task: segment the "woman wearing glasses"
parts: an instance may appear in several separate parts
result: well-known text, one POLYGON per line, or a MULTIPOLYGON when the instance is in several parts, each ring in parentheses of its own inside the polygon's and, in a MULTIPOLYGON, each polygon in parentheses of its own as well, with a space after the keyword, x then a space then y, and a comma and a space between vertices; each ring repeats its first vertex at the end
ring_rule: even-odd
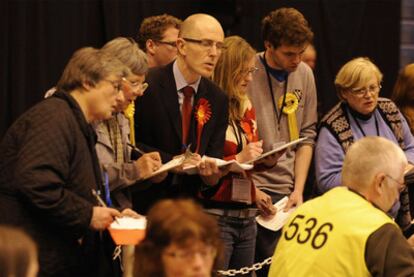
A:
MULTIPOLYGON (((315 152, 315 160, 317 184, 319 191, 323 193, 332 188, 341 185, 341 170, 345 154, 352 143, 366 136, 379 136, 384 137, 398 144, 405 153, 409 162, 414 164, 414 141, 406 121, 394 103, 388 99, 378 97, 381 88, 382 74, 376 65, 367 58, 359 57, 348 62, 341 68, 336 77, 335 84, 340 101, 322 120, 315 152)), ((390 213, 395 217, 399 205, 394 205, 390 213)), ((402 203, 406 199, 401 198, 402 203)), ((407 223, 399 223, 404 225, 407 223)))
POLYGON ((150 210, 147 217, 147 225, 145 238, 136 248, 134 272, 136 277, 189 277, 194 276, 207 277, 212 276, 212 271, 219 258, 221 246, 217 224, 212 217, 203 212, 202 208, 190 200, 163 200, 154 205, 150 210))
MULTIPOLYGON (((237 269, 252 266, 254 258, 256 236, 257 232, 255 218, 258 212, 257 206, 267 215, 274 213, 274 209, 270 197, 256 188, 250 177, 245 174, 230 173, 222 178, 216 186, 204 188, 200 194, 206 212, 216 217, 220 228, 220 235, 224 243, 224 259, 220 269, 237 269)), ((226 37, 223 46, 224 50, 217 63, 213 76, 213 81, 226 92, 229 99, 229 121, 226 133, 224 149, 225 160, 235 159, 240 163, 244 163, 259 156, 263 152, 262 142, 258 140, 255 112, 247 95, 247 87, 252 80, 254 73, 258 70, 255 66, 255 52, 245 40, 237 36, 226 37)), ((275 164, 274 159, 269 162, 275 164)))

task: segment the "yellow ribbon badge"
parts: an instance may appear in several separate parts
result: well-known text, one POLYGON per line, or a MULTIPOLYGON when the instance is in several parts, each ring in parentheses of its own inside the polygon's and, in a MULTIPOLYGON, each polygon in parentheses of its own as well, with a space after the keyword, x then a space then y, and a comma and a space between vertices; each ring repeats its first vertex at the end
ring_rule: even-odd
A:
MULTIPOLYGON (((295 113, 298 107, 298 99, 295 94, 291 92, 287 92, 286 95, 285 104, 283 109, 283 113, 287 115, 288 119, 288 126, 289 130, 290 138, 291 141, 295 140, 299 138, 299 134, 297 124, 296 113, 295 113)), ((278 108, 280 109, 282 108, 283 100, 283 95, 279 98, 278 103, 278 108)))
POLYGON ((134 102, 133 102, 128 105, 128 106, 124 111, 124 113, 125 117, 129 120, 130 130, 130 143, 135 146, 135 138, 134 121, 134 117, 135 107, 134 102))

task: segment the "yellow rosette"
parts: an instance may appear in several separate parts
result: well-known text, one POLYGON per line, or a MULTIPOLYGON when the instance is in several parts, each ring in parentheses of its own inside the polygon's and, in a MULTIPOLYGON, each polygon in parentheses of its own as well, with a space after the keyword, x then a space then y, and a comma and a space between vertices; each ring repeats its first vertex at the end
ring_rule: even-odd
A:
MULTIPOLYGON (((295 140, 299 138, 299 134, 297 124, 296 113, 295 113, 298 107, 298 99, 295 94, 291 92, 287 92, 286 95, 285 104, 283 109, 283 113, 287 115, 288 119, 288 126, 289 130, 290 138, 291 141, 295 140)), ((278 108, 280 109, 282 108, 283 100, 283 95, 279 98, 278 103, 278 108)))
POLYGON ((134 102, 133 102, 128 105, 128 106, 124 111, 124 113, 125 117, 129 120, 130 130, 130 143, 135 146, 135 139, 134 120, 134 115, 135 109, 134 102))

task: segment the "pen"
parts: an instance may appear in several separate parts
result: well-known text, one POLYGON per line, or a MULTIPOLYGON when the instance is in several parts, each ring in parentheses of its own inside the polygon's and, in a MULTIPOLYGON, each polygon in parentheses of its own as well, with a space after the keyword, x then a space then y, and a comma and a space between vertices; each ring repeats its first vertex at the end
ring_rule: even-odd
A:
POLYGON ((131 147, 142 155, 146 154, 146 152, 144 152, 144 151, 129 143, 126 144, 131 147))
MULTIPOLYGON (((102 207, 107 207, 106 203, 104 202, 95 189, 92 189, 92 193, 96 198, 99 203, 102 207)), ((114 217, 114 221, 118 223, 119 225, 119 223, 116 217, 114 217)))

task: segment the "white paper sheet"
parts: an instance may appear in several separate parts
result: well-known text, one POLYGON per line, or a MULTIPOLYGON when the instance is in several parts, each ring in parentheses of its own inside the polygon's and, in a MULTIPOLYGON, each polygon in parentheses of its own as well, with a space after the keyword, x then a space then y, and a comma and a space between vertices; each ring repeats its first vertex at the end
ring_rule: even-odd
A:
POLYGON ((115 229, 129 230, 136 229, 145 229, 147 221, 146 222, 146 217, 143 216, 139 218, 134 218, 126 216, 124 217, 117 217, 115 222, 114 220, 110 226, 110 228, 115 229))
POLYGON ((256 218, 257 223, 266 228, 273 231, 277 231, 281 229, 283 227, 290 215, 296 208, 292 208, 285 212, 283 210, 285 207, 288 201, 288 197, 286 196, 276 203, 274 205, 277 211, 276 215, 270 218, 265 218, 259 215, 256 218))
MULTIPOLYGON (((235 160, 226 161, 221 159, 215 158, 208 158, 213 159, 215 160, 218 167, 224 167, 230 165, 230 172, 233 172, 240 173, 244 171, 253 169, 253 165, 251 164, 239 163, 235 160)), ((195 165, 191 165, 191 166, 186 167, 183 169, 187 174, 191 175, 198 174, 198 170, 196 166, 195 165)), ((207 158, 204 155, 202 159, 203 159, 207 158)))
POLYGON ((179 157, 171 160, 168 162, 162 165, 158 170, 154 172, 149 176, 146 179, 151 178, 164 172, 169 171, 178 167, 181 166, 184 160, 184 158, 183 157, 179 157))

